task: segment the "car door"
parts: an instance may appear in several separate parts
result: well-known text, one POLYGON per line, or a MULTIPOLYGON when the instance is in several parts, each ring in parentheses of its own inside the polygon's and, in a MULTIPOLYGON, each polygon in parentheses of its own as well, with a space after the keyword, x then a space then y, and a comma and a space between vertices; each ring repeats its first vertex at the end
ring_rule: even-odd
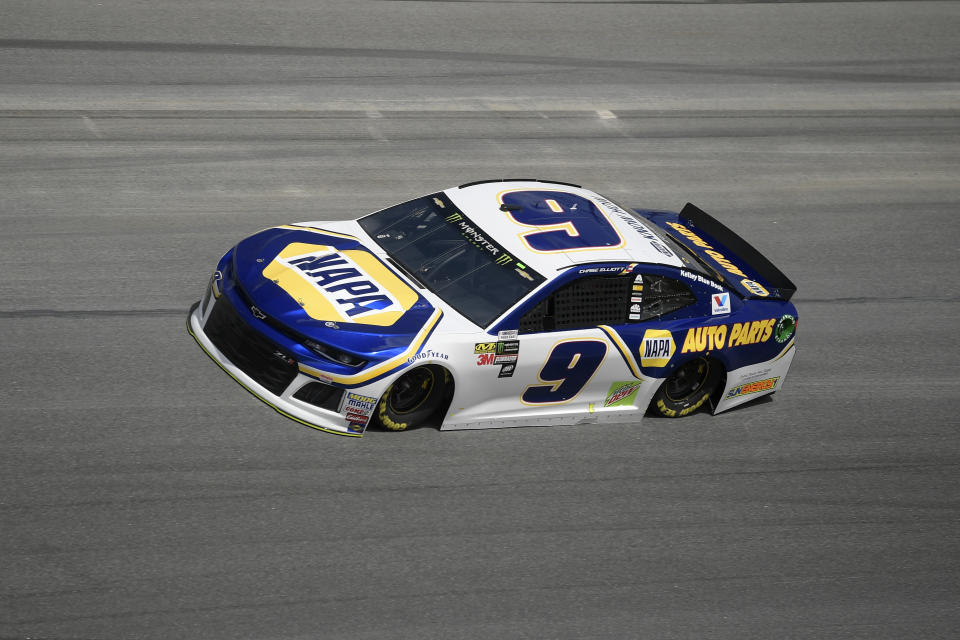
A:
MULTIPOLYGON (((625 348, 635 360, 637 377, 659 379, 667 377, 681 358, 680 347, 686 328, 703 324, 704 314, 709 315, 710 302, 709 293, 702 295, 702 286, 678 276, 676 270, 650 265, 641 265, 637 270, 630 301, 630 310, 626 322, 611 327, 612 332, 621 340, 625 348)), ((729 305, 729 293, 724 293, 723 298, 729 305)))
POLYGON ((519 320, 517 340, 519 355, 513 376, 516 381, 513 391, 528 414, 549 416, 559 424, 594 419, 608 397, 625 386, 636 382, 627 362, 609 333, 609 326, 626 323, 630 310, 630 300, 635 278, 623 266, 585 267, 526 312, 519 320), (616 383, 624 383, 615 389, 616 383))

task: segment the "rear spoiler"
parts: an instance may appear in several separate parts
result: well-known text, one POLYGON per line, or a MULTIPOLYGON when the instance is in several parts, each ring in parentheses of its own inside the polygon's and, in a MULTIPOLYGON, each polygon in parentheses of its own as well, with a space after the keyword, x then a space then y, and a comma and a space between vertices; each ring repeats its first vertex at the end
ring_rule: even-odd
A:
POLYGON ((714 218, 691 203, 687 203, 680 212, 676 222, 658 212, 643 212, 654 222, 714 270, 725 284, 747 298, 769 298, 789 300, 796 291, 796 286, 789 278, 743 238, 714 218))

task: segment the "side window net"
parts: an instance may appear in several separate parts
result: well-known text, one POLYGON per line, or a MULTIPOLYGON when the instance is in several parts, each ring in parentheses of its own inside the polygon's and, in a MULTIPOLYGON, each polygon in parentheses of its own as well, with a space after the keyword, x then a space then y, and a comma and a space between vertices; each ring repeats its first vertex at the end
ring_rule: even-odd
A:
POLYGON ((519 327, 520 333, 529 333, 592 327, 602 324, 622 324, 627 321, 628 303, 634 279, 633 274, 624 276, 589 276, 581 278, 556 291, 529 311, 520 319, 519 327))
POLYGON ((677 280, 661 276, 643 274, 642 309, 639 321, 644 321, 659 318, 695 303, 696 298, 686 285, 677 280))

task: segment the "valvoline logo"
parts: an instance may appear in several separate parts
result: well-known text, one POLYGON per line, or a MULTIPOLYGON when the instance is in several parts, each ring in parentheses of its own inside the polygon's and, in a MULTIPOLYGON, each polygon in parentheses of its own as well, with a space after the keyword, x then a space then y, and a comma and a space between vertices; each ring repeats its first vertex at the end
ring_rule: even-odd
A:
POLYGON ((263 270, 263 276, 276 284, 295 300, 311 318, 323 321, 340 321, 380 326, 391 326, 417 302, 418 294, 395 275, 373 255, 364 250, 341 250, 332 246, 295 242, 286 246, 263 270))

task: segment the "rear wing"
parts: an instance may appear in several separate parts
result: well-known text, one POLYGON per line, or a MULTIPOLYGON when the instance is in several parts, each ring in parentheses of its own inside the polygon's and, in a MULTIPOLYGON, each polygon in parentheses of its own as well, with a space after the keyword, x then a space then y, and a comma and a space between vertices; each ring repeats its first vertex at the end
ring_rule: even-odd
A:
POLYGON ((714 218, 691 203, 687 203, 679 214, 645 211, 639 212, 663 229, 717 273, 722 282, 746 298, 769 298, 789 300, 796 291, 794 283, 781 271, 744 239, 714 218))

